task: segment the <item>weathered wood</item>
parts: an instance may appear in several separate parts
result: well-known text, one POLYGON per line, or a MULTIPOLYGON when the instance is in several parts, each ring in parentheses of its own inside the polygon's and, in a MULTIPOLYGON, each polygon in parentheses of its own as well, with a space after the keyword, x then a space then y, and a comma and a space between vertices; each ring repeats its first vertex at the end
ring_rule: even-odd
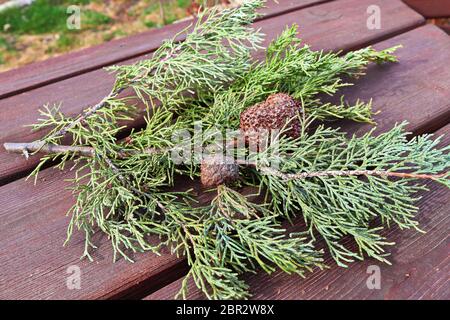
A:
MULTIPOLYGON (((65 79, 134 57, 148 53, 158 48, 164 39, 170 38, 192 23, 192 19, 170 25, 163 28, 151 30, 135 35, 124 38, 111 41, 100 45, 77 51, 36 63, 25 66, 21 68, 5 72, 0 74, 0 98, 6 97, 51 83, 65 79)), ((273 17, 288 12, 324 2, 330 0, 279 0, 278 4, 271 0, 267 2, 267 7, 262 9, 261 13, 265 14, 264 18, 273 17)))
MULTIPOLYGON (((340 92, 350 101, 354 101, 358 98, 369 99, 373 96, 373 105, 374 111, 382 111, 381 117, 377 121, 382 127, 400 112, 405 116, 411 124, 410 128, 417 134, 435 131, 450 122, 450 69, 443 67, 450 58, 450 38, 440 29, 432 25, 427 25, 389 39, 373 47, 380 49, 402 43, 403 47, 398 50, 399 63, 380 66, 373 65, 369 67, 366 76, 360 78, 356 83, 357 88, 351 87, 345 88, 340 92), (447 51, 449 54, 435 54, 447 51)), ((369 126, 347 121, 338 123, 346 126, 347 131, 358 134, 366 131, 369 126)))
MULTIPOLYGON (((296 23, 300 26, 300 33, 302 38, 315 49, 334 50, 348 50, 362 47, 417 26, 423 23, 423 18, 397 0, 342 0, 330 2, 285 14, 280 18, 276 17, 255 23, 255 28, 261 28, 267 35, 266 45, 273 39, 288 25, 296 23), (368 4, 376 4, 380 6, 384 16, 388 17, 380 30, 370 30, 366 28, 367 8, 368 4)), ((108 94, 113 82, 113 76, 102 70, 96 70, 8 98, 0 100, 0 125, 2 129, 0 133, 0 146, 5 142, 25 142, 34 140, 42 136, 44 132, 31 132, 29 127, 23 125, 34 123, 39 116, 38 110, 44 103, 62 103, 61 111, 69 115, 77 115, 85 106, 95 104, 108 94)), ((16 179, 34 167, 37 162, 36 158, 27 161, 15 155, 7 154, 4 149, 0 147, 0 184, 16 179)), ((142 124, 142 117, 132 125, 135 126, 142 124)), ((135 58, 125 62, 129 63, 139 58, 135 58)), ((146 56, 139 56, 140 60, 146 56)), ((260 57, 263 52, 257 53, 260 57)))
MULTIPOLYGON (((326 270, 316 270, 303 279, 298 276, 277 272, 271 275, 266 274, 262 271, 255 275, 245 275, 254 299, 347 299, 351 300, 360 299, 450 299, 450 285, 448 278, 450 267, 448 252, 449 244, 448 231, 450 227, 450 192, 445 186, 429 183, 430 192, 422 192, 423 197, 418 203, 420 210, 417 217, 421 228, 427 233, 423 234, 412 230, 400 230, 396 227, 384 230, 383 234, 390 240, 397 244, 389 249, 391 255, 388 259, 392 262, 391 266, 380 263, 373 259, 351 264, 348 269, 340 268, 335 265, 328 254, 326 260, 331 269, 326 270), (379 267, 381 272, 381 284, 380 289, 369 289, 367 285, 368 279, 372 272, 369 266, 379 267)), ((162 299, 172 299, 179 290, 182 278, 146 297, 147 300, 162 299)), ((446 134, 440 146, 450 145, 450 124, 436 132, 437 136, 446 134)), ((189 284, 189 294, 188 299, 205 299, 192 281, 189 284)))
POLYGON ((450 0, 402 0, 409 6, 427 18, 433 18, 450 17, 450 0))
POLYGON ((14 182, 14 198, 11 198, 10 188, 0 188, 0 203, 3 208, 0 213, 0 234, 2 246, 0 257, 2 264, 0 271, 0 298, 23 299, 50 299, 54 298, 67 299, 82 297, 88 299, 99 299, 125 295, 136 289, 149 288, 161 286, 168 281, 166 277, 172 277, 180 272, 180 268, 170 270, 175 265, 179 266, 176 258, 168 254, 164 254, 156 259, 154 254, 149 253, 140 255, 134 264, 122 260, 112 263, 111 251, 107 239, 97 237, 95 241, 99 246, 99 250, 94 253, 95 262, 80 261, 84 239, 82 234, 76 232, 73 239, 66 247, 63 247, 67 225, 70 219, 64 214, 74 202, 70 190, 61 190, 69 184, 63 180, 71 175, 59 172, 53 169, 43 171, 36 187, 30 182, 20 181, 14 182), (69 266, 79 266, 81 273, 81 290, 69 290, 65 284, 70 274, 66 273, 69 266))
MULTIPOLYGON (((30 182, 16 181, 0 188, 0 240, 2 247, 0 258, 0 298, 7 298, 100 298, 120 295, 121 290, 125 289, 127 294, 130 287, 144 291, 151 292, 161 285, 152 283, 163 277, 167 279, 181 274, 185 267, 185 263, 165 254, 160 257, 155 257, 150 254, 136 254, 137 264, 131 264, 121 261, 115 264, 111 264, 111 249, 105 238, 98 240, 100 247, 95 254, 98 261, 93 263, 77 260, 82 252, 82 235, 77 233, 75 239, 65 248, 61 247, 65 237, 65 229, 68 219, 62 216, 73 202, 69 192, 63 189, 67 184, 64 179, 70 177, 70 173, 56 174, 53 169, 47 169, 41 175, 46 181, 38 181, 38 186, 33 186, 30 182), (81 290, 67 290, 64 283, 66 268, 73 264, 78 264, 84 275, 82 280, 87 285, 81 290), (143 286, 138 285, 143 282, 143 286)), ((443 32, 432 26, 426 26, 399 36, 408 50, 399 51, 401 63, 388 67, 379 66, 370 69, 370 74, 376 72, 379 80, 365 85, 352 88, 364 98, 371 96, 377 97, 388 94, 377 118, 381 131, 390 128, 394 123, 405 119, 411 121, 410 129, 415 131, 424 124, 422 120, 416 121, 413 110, 418 110, 417 106, 409 112, 400 105, 411 106, 417 98, 401 86, 391 79, 397 68, 401 72, 404 63, 411 67, 423 59, 422 52, 438 47, 441 41, 448 41, 446 36, 441 38, 443 32), (393 92, 386 90, 386 83, 394 83, 393 92)), ((408 74, 400 78, 408 88, 416 79, 408 74)), ((394 39, 378 44, 383 47, 398 40, 394 39)), ((432 115, 433 105, 429 103, 427 111, 432 115)), ((439 200, 439 192, 429 194, 439 200)), ((264 285, 277 281, 275 277, 264 285)), ((436 119, 430 115, 429 120, 436 119)))
POLYGON ((436 25, 443 30, 449 35, 450 35, 450 25, 446 24, 437 23, 436 25))

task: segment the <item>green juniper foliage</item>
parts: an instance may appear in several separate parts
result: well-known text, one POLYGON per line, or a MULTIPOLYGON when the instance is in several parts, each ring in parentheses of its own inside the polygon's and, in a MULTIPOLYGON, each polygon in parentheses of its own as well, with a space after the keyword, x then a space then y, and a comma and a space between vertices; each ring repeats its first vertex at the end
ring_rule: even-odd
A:
MULTIPOLYGON (((241 275, 259 270, 269 273, 279 270, 304 276, 306 271, 324 267, 321 250, 316 249, 316 239, 322 239, 338 265, 345 266, 356 259, 369 257, 388 262, 385 246, 393 244, 383 237, 382 229, 392 225, 420 230, 415 219, 417 191, 424 189, 423 179, 433 179, 450 187, 448 168, 450 164, 449 147, 438 149, 438 141, 426 135, 408 141, 404 123, 377 137, 372 131, 361 137, 347 138, 344 132, 315 123, 341 118, 372 123, 371 102, 346 103, 344 96, 337 105, 321 101, 319 97, 336 95, 341 87, 352 85, 343 80, 362 76, 369 63, 395 62, 394 48, 381 51, 366 48, 343 55, 312 50, 298 39, 296 26, 287 28, 267 49, 265 59, 253 59, 250 53, 259 49, 264 36, 250 27, 264 1, 254 0, 235 8, 222 11, 210 10, 201 15, 198 22, 183 32, 185 40, 179 41, 180 35, 164 43, 152 58, 129 65, 108 68, 116 74, 116 82, 108 96, 76 117, 68 117, 59 111, 59 106, 46 106, 42 111, 42 118, 33 129, 46 129, 50 132, 41 140, 9 150, 24 152, 47 151, 34 175, 50 160, 58 161, 60 168, 70 165, 76 174, 72 180, 76 203, 70 211, 71 221, 68 230, 68 240, 75 229, 85 232, 85 256, 92 260, 92 235, 99 231, 109 236, 114 252, 114 259, 119 256, 132 262, 133 253, 148 251, 158 254, 163 247, 169 247, 172 253, 186 258, 190 268, 178 296, 187 298, 187 284, 190 279, 210 299, 248 298, 251 292, 241 275), (175 138, 180 131, 192 136, 200 120, 205 132, 238 130, 240 113, 271 94, 284 92, 301 102, 302 110, 297 115, 301 124, 301 134, 293 139, 283 134, 289 123, 267 147, 256 153, 250 153, 245 146, 236 148, 235 153, 248 155, 247 161, 239 162, 240 180, 228 185, 219 185, 207 194, 213 197, 211 201, 197 202, 194 190, 180 188, 176 181, 183 175, 195 180, 202 172, 194 152, 183 164, 174 160, 174 152, 180 145, 175 138), (126 140, 117 138, 140 113, 136 100, 145 104, 146 126, 141 130, 131 130, 126 140), (287 230, 295 217, 304 219, 307 229, 295 234, 287 230), (359 249, 356 253, 342 243, 343 237, 351 237, 359 249), (243 186, 252 188, 257 195, 245 195, 243 186), (71 137, 71 145, 61 146, 63 138, 71 137), (124 97, 120 94, 127 89, 132 93, 124 97)), ((204 133, 197 142, 183 141, 190 151, 201 150, 212 145, 214 134, 204 133)))
POLYGON ((191 113, 196 119, 202 119, 206 124, 224 126, 235 128, 239 126, 239 116, 241 112, 251 105, 264 100, 270 94, 280 92, 288 93, 293 97, 301 101, 306 112, 321 120, 337 118, 345 118, 362 122, 372 122, 371 101, 366 103, 358 101, 353 105, 347 104, 342 96, 340 104, 323 103, 318 96, 319 94, 334 95, 341 88, 352 84, 343 81, 344 77, 356 78, 363 75, 365 67, 371 62, 394 62, 398 60, 392 54, 399 46, 380 51, 376 51, 369 47, 341 56, 337 53, 324 53, 320 51, 313 51, 298 38, 297 25, 286 29, 286 30, 268 46, 265 60, 261 62, 254 62, 252 68, 244 76, 233 83, 226 91, 213 91, 213 97, 203 97, 212 108, 200 110, 189 108, 187 112, 191 113))
MULTIPOLYGON (((411 179, 390 179, 387 174, 379 175, 375 172, 437 173, 447 170, 450 165, 449 147, 436 149, 439 139, 432 140, 426 135, 408 141, 404 129, 406 122, 385 133, 375 136, 370 132, 359 138, 346 139, 343 133, 321 126, 313 132, 303 131, 299 139, 280 138, 278 159, 270 159, 274 156, 269 147, 259 155, 261 170, 254 172, 260 176, 261 189, 267 191, 272 210, 282 216, 294 215, 301 212, 308 226, 312 238, 319 234, 325 241, 333 257, 339 265, 344 266, 355 259, 363 259, 365 255, 388 263, 383 246, 390 244, 379 232, 383 227, 371 227, 369 222, 380 217, 382 225, 390 226, 393 222, 401 228, 419 228, 414 218, 418 208, 414 206, 416 192, 424 189, 423 184, 411 183, 411 179), (353 237, 359 248, 359 252, 354 252, 342 245, 341 240, 348 235, 353 237), (266 162, 277 160, 280 164, 280 168, 275 174, 266 169, 266 162), (362 178, 358 175, 346 175, 345 171, 357 172, 367 170, 373 171, 362 178), (308 175, 303 173, 321 173, 325 175, 308 175), (344 172, 341 176, 332 171, 344 172)), ((448 175, 436 181, 449 185, 448 175)))

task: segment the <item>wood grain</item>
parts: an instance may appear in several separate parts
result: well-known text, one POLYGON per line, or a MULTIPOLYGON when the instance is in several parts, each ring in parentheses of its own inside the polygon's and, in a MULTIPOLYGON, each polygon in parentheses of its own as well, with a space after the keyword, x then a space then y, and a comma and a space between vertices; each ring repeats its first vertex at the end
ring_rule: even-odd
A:
MULTIPOLYGON (((96 240, 99 247, 95 254, 96 261, 92 263, 78 260, 82 250, 82 235, 77 234, 66 248, 62 248, 68 219, 63 215, 73 202, 70 193, 63 188, 68 185, 63 179, 70 177, 70 172, 57 173, 52 169, 46 169, 42 174, 38 186, 33 186, 31 182, 16 181, 0 188, 0 217, 2 221, 0 228, 0 239, 2 246, 0 253, 0 298, 64 299, 83 298, 138 297, 154 291, 177 278, 187 269, 185 263, 165 253, 160 258, 150 254, 136 254, 136 264, 131 264, 121 261, 111 264, 111 250, 107 240, 101 237, 96 240), (74 264, 80 266, 82 273, 81 290, 68 290, 66 286, 67 267, 74 264)), ((427 45, 440 47, 443 40, 442 32, 433 27, 423 27, 407 33, 403 39, 405 45, 431 39, 427 45), (418 36, 420 40, 412 40, 418 36)), ((396 68, 401 68, 401 63, 388 68, 384 67, 370 68, 370 73, 379 71, 380 81, 369 85, 378 85, 378 89, 366 89, 368 94, 386 93, 384 86, 391 79, 384 75, 392 75, 396 68)), ((377 117, 384 129, 392 126, 394 122, 409 118, 413 115, 401 109, 397 113, 393 111, 385 121, 382 113, 377 117)), ((417 98, 399 85, 392 96, 393 101, 398 101, 411 106, 417 98)), ((412 46, 409 50, 399 51, 408 63, 414 64, 425 48, 412 46), (408 58, 408 52, 412 52, 412 58, 408 58)), ((358 28, 354 21, 349 19, 338 22, 353 34, 352 29, 346 23, 358 28)), ((383 111, 396 108, 387 99, 383 111)), ((349 90, 348 95, 355 94, 360 90, 359 86, 349 90)), ((412 75, 408 74, 396 81, 409 81, 412 75)), ((417 129, 417 121, 410 124, 411 131, 417 129)), ((335 42, 330 44, 339 48, 339 43, 335 42)), ((433 104, 428 106, 432 116, 433 104)), ((100 77, 91 84, 100 83, 100 77)), ((311 30, 321 27, 312 25, 311 30)), ((79 93, 80 99, 85 95, 79 93)), ((434 121, 431 115, 429 122, 434 121)), ((366 92, 360 92, 365 97, 366 92)), ((379 46, 386 46, 384 42, 379 46)))
MULTIPOLYGON (((374 46, 377 50, 400 44, 404 47, 397 51, 399 62, 395 64, 386 64, 382 66, 373 65, 368 68, 367 75, 361 78, 356 82, 357 90, 352 87, 344 88, 341 92, 348 101, 355 101, 358 97, 367 100, 373 97, 373 108, 375 112, 382 111, 381 117, 376 122, 382 127, 399 113, 403 113, 410 123, 409 129, 418 134, 435 131, 450 122, 450 68, 442 68, 450 58, 450 38, 440 29, 432 25, 427 25, 389 39, 374 46), (436 54, 436 52, 449 52, 449 55, 436 54)), ((346 121, 338 124, 344 126, 348 132, 359 134, 367 130, 370 126, 346 121)))
MULTIPOLYGON (((337 267, 328 254, 326 258, 327 264, 332 267, 327 270, 316 270, 304 279, 297 276, 278 272, 271 275, 265 274, 261 271, 257 274, 244 276, 248 283, 254 299, 279 299, 283 300, 294 299, 346 299, 350 300, 363 299, 450 299, 450 283, 448 276, 450 269, 449 248, 450 244, 448 233, 450 226, 450 191, 442 185, 429 183, 430 192, 421 192, 422 198, 418 203, 420 210, 417 217, 421 227, 427 233, 423 234, 410 230, 400 230, 396 226, 382 231, 389 241, 393 241, 397 244, 389 249, 391 266, 380 263, 374 259, 353 263, 346 269, 337 267), (372 271, 368 271, 368 266, 379 266, 381 273, 381 284, 380 289, 369 289, 366 283, 372 271)), ((182 278, 166 287, 146 297, 147 300, 164 299, 172 299, 179 290, 182 278)), ((436 136, 446 135, 442 141, 440 146, 446 146, 450 144, 450 124, 436 132, 436 136)), ((205 299, 192 281, 189 284, 189 294, 188 299, 205 299)))
POLYGON ((95 262, 91 263, 80 259, 83 249, 84 239, 82 233, 76 233, 67 246, 63 247, 69 218, 64 213, 72 206, 74 201, 70 191, 63 189, 70 184, 63 180, 71 177, 71 172, 59 172, 54 169, 44 170, 38 181, 38 186, 34 186, 31 182, 18 181, 9 187, 0 188, 0 220, 0 233, 2 248, 0 252, 1 267, 0 272, 0 299, 73 299, 77 298, 96 299, 127 296, 131 293, 138 294, 140 289, 145 288, 160 287, 169 281, 166 277, 171 278, 180 272, 179 263, 175 257, 165 253, 156 259, 154 254, 150 253, 136 255, 136 262, 132 264, 123 260, 113 263, 108 241, 103 237, 96 237, 95 242, 100 248, 94 253, 95 262), (69 290, 66 285, 68 274, 66 269, 70 266, 79 266, 81 273, 81 290, 69 290), (177 269, 171 270, 175 264, 177 269))
POLYGON ((435 24, 444 31, 449 35, 450 35, 450 25, 446 24, 438 23, 435 24))
POLYGON ((403 0, 405 3, 422 15, 427 18, 441 18, 450 17, 450 0, 403 0))
MULTIPOLYGON (((96 253, 101 260, 94 263, 77 260, 82 251, 82 236, 78 234, 66 249, 61 247, 65 236, 65 229, 68 219, 63 215, 73 202, 69 192, 63 189, 67 185, 63 180, 70 177, 70 173, 56 174, 53 169, 48 169, 43 172, 44 181, 38 181, 38 186, 32 186, 31 182, 16 181, 0 188, 0 215, 2 222, 0 233, 0 241, 3 247, 0 258, 0 297, 5 298, 86 298, 109 297, 108 291, 117 292, 132 285, 144 292, 150 292, 158 287, 148 280, 141 288, 138 284, 148 275, 152 275, 149 279, 158 279, 170 276, 170 272, 165 272, 165 268, 180 273, 185 267, 184 262, 167 255, 157 258, 149 254, 137 255, 138 262, 133 265, 122 262, 111 264, 110 247, 105 238, 99 240, 100 247, 96 253), (83 287, 83 291, 68 291, 62 281, 66 266, 77 263, 85 272, 87 287, 83 287), (112 281, 111 277, 120 277, 120 282, 112 281), (35 288, 47 288, 41 292, 36 292, 35 288)), ((393 104, 386 100, 377 119, 380 124, 380 130, 386 130, 396 122, 403 120, 411 120, 409 129, 416 131, 423 121, 414 121, 415 117, 414 112, 407 112, 396 103, 399 99, 406 106, 411 105, 418 98, 407 91, 398 89, 398 94, 390 95, 393 104)), ((396 68, 401 68, 400 63, 392 68, 378 66, 369 72, 376 72, 379 68, 379 81, 373 84, 370 93, 377 97, 379 93, 386 94, 385 87, 396 68)), ((431 39, 437 28, 427 26, 407 33, 403 39, 405 45, 431 39)), ((409 59, 408 52, 415 52, 420 57, 420 48, 413 50, 411 46, 411 51, 403 50, 402 54, 406 61, 415 61, 409 59)), ((352 88, 355 92, 366 93, 358 85, 352 88)), ((429 112, 432 113, 433 105, 429 104, 429 112)), ((438 198, 438 194, 431 193, 438 198)))
MULTIPOLYGON (((148 53, 158 48, 164 39, 170 38, 192 23, 192 19, 157 29, 153 29, 139 34, 116 40, 111 41, 100 45, 77 51, 43 61, 31 64, 18 69, 11 70, 0 74, 0 98, 6 97, 51 83, 65 79, 134 57, 148 53)), ((271 0, 267 2, 267 7, 259 11, 265 15, 264 18, 273 17, 288 12, 324 2, 329 0, 279 0, 278 4, 271 0)))
MULTIPOLYGON (((423 18, 407 7, 400 0, 342 0, 331 2, 284 14, 282 18, 276 17, 255 23, 255 28, 261 28, 267 37, 265 45, 274 38, 287 26, 295 23, 300 26, 300 36, 315 49, 334 50, 348 50, 362 47, 417 26, 423 23, 423 18), (369 4, 378 4, 387 18, 382 28, 378 30, 368 30, 366 26, 367 15, 366 10, 369 4)), ((113 82, 113 76, 102 70, 97 70, 0 100, 0 144, 7 142, 24 142, 34 140, 42 136, 44 132, 31 132, 29 127, 23 125, 34 123, 39 116, 38 109, 46 103, 62 103, 61 111, 68 115, 76 115, 86 106, 95 104, 108 94, 113 82)), ((37 159, 26 160, 14 154, 7 154, 4 149, 0 146, 0 184, 8 182, 22 176, 36 165, 37 159)), ((149 56, 144 55, 124 62, 129 63, 149 56)), ((142 124, 142 119, 138 119, 132 126, 142 124)), ((447 57, 447 53, 443 51, 442 56, 447 57)), ((264 53, 260 51, 256 56, 260 56, 264 53)))

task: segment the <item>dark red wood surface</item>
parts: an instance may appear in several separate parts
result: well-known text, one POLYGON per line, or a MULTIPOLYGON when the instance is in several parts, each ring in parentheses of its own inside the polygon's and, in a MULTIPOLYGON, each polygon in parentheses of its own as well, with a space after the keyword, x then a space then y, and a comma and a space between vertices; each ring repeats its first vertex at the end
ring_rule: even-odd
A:
MULTIPOLYGON (((161 45, 162 40, 170 38, 191 24, 193 20, 187 20, 167 26, 163 28, 152 30, 128 37, 108 42, 104 44, 73 52, 41 62, 28 65, 19 69, 13 70, 0 74, 0 98, 6 97, 51 83, 65 79, 112 64, 154 51, 161 45)), ((331 0, 278 0, 279 5, 272 0, 268 0, 266 7, 261 10, 266 18, 331 0)))
POLYGON ((436 25, 446 32, 449 36, 450 34, 450 24, 443 24, 437 23, 436 25))
POLYGON ((0 299, 65 299, 78 298, 95 299, 112 297, 118 294, 125 295, 137 286, 153 288, 165 284, 164 278, 173 276, 170 270, 177 262, 175 257, 165 254, 157 258, 152 254, 139 255, 139 259, 133 264, 122 260, 112 263, 112 251, 106 238, 98 238, 94 241, 100 247, 94 254, 95 262, 81 261, 80 257, 83 250, 83 234, 75 233, 72 241, 64 248, 63 244, 69 219, 64 213, 73 205, 74 201, 70 191, 63 189, 69 185, 63 180, 71 175, 47 168, 41 175, 36 187, 33 183, 20 180, 0 189, 0 204, 2 208, 0 214, 0 235, 2 248, 0 252, 0 299), (81 290, 69 290, 66 285, 67 268, 73 265, 79 266, 81 270, 81 290))
POLYGON ((450 17, 450 0, 402 0, 409 6, 427 18, 431 18, 450 17))
MULTIPOLYGON (((399 0, 339 0, 284 14, 282 18, 276 17, 255 23, 255 28, 261 28, 266 35, 266 45, 280 33, 287 25, 298 24, 300 28, 300 36, 315 49, 334 50, 349 50, 359 48, 408 30, 424 23, 423 18, 405 5, 399 0), (367 13, 367 7, 372 4, 378 4, 386 18, 382 28, 378 30, 370 30, 366 27, 367 13)), ((41 106, 47 103, 62 103, 61 111, 69 115, 76 115, 85 107, 96 103, 108 94, 113 82, 113 75, 99 69, 10 97, 0 100, 0 128, 0 144, 7 142, 23 142, 37 139, 42 136, 44 132, 31 132, 29 127, 23 126, 35 122, 39 115, 38 111, 41 106)), ((26 160, 16 155, 8 154, 0 147, 0 184, 13 180, 25 174, 36 165, 37 159, 26 160)), ((124 62, 129 63, 146 57, 141 56, 124 62)), ((134 125, 142 124, 141 118, 134 125)), ((258 55, 263 55, 262 50, 258 55)))
MULTIPOLYGON (((70 192, 64 189, 69 184, 63 180, 71 176, 71 172, 59 172, 52 168, 43 171, 35 187, 31 181, 10 181, 36 164, 32 161, 27 163, 16 155, 8 155, 1 151, 0 156, 0 174, 7 183, 0 188, 0 298, 58 299, 127 297, 140 298, 156 292, 148 298, 172 298, 179 278, 187 271, 185 262, 165 252, 160 257, 150 253, 135 255, 135 264, 121 260, 113 264, 111 248, 106 237, 99 236, 94 240, 99 247, 94 254, 95 262, 79 260, 83 247, 83 236, 77 232, 67 247, 62 247, 68 219, 64 214, 74 201, 70 192), (67 267, 77 265, 81 270, 81 290, 69 290, 66 285, 67 267)), ((273 38, 287 24, 295 22, 300 25, 303 38, 315 48, 347 50, 378 42, 377 47, 382 48, 401 43, 405 47, 397 52, 401 63, 369 68, 367 77, 361 78, 356 86, 344 90, 349 99, 374 97, 374 109, 382 111, 377 117, 380 130, 388 130, 395 122, 410 120, 409 129, 417 133, 434 131, 448 123, 450 112, 450 69, 441 67, 450 59, 450 43, 447 35, 434 26, 424 26, 405 32, 422 24, 424 19, 398 1, 386 0, 338 0, 298 10, 257 23, 273 38), (365 27, 366 9, 369 4, 379 4, 387 21, 381 30, 369 30, 365 27)), ((392 248, 394 267, 382 266, 382 289, 376 292, 365 290, 366 266, 372 261, 352 264, 349 270, 334 267, 326 271, 313 273, 305 281, 277 273, 269 277, 262 274, 248 278, 256 298, 281 298, 285 299, 308 298, 445 298, 448 291, 448 206, 450 195, 443 188, 434 187, 422 200, 419 219, 427 233, 423 239, 416 234, 395 229, 387 230, 388 236, 398 242, 399 246, 392 248)), ((0 100, 0 140, 26 141, 37 138, 40 134, 31 134, 21 125, 35 122, 38 106, 48 101, 64 101, 64 110, 70 114, 78 113, 83 106, 97 102, 109 89, 112 80, 102 70, 90 72, 0 100)), ((369 126, 340 123, 349 131, 367 130, 369 126)), ((191 298, 199 298, 198 293, 194 290, 191 298)))

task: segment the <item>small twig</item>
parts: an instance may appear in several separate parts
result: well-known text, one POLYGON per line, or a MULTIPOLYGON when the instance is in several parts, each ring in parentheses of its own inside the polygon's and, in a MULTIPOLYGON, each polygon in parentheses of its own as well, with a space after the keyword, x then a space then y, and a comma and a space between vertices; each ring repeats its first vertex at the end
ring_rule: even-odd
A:
POLYGON ((445 177, 447 173, 443 174, 430 175, 426 174, 417 174, 409 173, 393 172, 382 170, 346 170, 338 171, 340 170, 320 171, 312 172, 290 173, 283 173, 277 170, 270 168, 261 168, 261 171, 267 174, 277 176, 285 180, 295 180, 316 177, 344 176, 374 176, 395 177, 406 178, 423 179, 427 179, 436 180, 445 177))
POLYGON ((5 149, 10 152, 22 153, 26 155, 29 152, 40 152, 53 154, 62 154, 73 153, 91 157, 95 155, 95 151, 92 147, 74 146, 70 146, 51 144, 47 144, 40 141, 28 143, 5 143, 4 146, 5 149))
MULTIPOLYGON (((37 142, 25 143, 5 143, 4 147, 8 152, 22 153, 28 158, 27 156, 29 152, 41 152, 51 154, 62 154, 73 153, 85 156, 92 157, 96 155, 94 148, 85 146, 72 146, 52 144, 47 144, 41 141, 35 141, 37 142)), ((144 150, 144 154, 150 154, 148 155, 159 154, 164 153, 167 149, 148 148, 144 150)), ((118 158, 125 158, 131 155, 139 153, 136 151, 132 152, 126 151, 118 152, 118 158)))
MULTIPOLYGON (((129 185, 129 180, 127 179, 107 156, 101 155, 92 147, 78 146, 71 146, 51 144, 46 144, 40 141, 27 143, 5 143, 4 146, 6 150, 12 152, 23 153, 28 160, 29 152, 41 152, 59 154, 73 153, 91 157, 97 156, 102 158, 111 169, 124 184, 129 185)), ((150 154, 155 154, 162 153, 166 150, 164 149, 146 148, 143 153, 150 154)), ((130 185, 131 190, 135 193, 146 196, 150 196, 148 194, 130 185)), ((119 158, 124 158, 130 155, 128 152, 118 152, 119 158)), ((156 199, 154 199, 161 210, 165 211, 165 207, 156 199)))
MULTIPOLYGON (((94 114, 101 109, 108 105, 108 100, 121 94, 127 87, 120 87, 112 91, 98 103, 92 107, 85 110, 81 113, 71 122, 59 130, 53 133, 45 139, 50 139, 58 137, 61 138, 67 134, 69 130, 73 128, 78 124, 94 114)), ((160 64, 165 62, 170 59, 176 57, 176 56, 180 50, 180 45, 174 49, 165 57, 160 60, 160 64)), ((143 78, 149 76, 158 67, 154 67, 153 69, 143 74, 137 76, 129 82, 128 86, 130 87, 137 82, 139 78, 143 78)), ((40 144, 45 143, 41 140, 37 140, 29 144, 40 144)), ((24 152, 31 150, 27 148, 24 152)))
POLYGON ((165 9, 164 11, 163 1, 161 0, 159 0, 159 5, 160 15, 164 26, 166 24, 165 9))
POLYGON ((54 133, 50 136, 47 138, 63 137, 66 135, 69 130, 73 128, 79 123, 83 121, 98 111, 106 106, 109 99, 120 94, 121 92, 125 90, 124 86, 123 88, 119 88, 115 91, 112 91, 108 96, 104 97, 101 101, 91 108, 84 110, 77 118, 67 125, 54 133))

